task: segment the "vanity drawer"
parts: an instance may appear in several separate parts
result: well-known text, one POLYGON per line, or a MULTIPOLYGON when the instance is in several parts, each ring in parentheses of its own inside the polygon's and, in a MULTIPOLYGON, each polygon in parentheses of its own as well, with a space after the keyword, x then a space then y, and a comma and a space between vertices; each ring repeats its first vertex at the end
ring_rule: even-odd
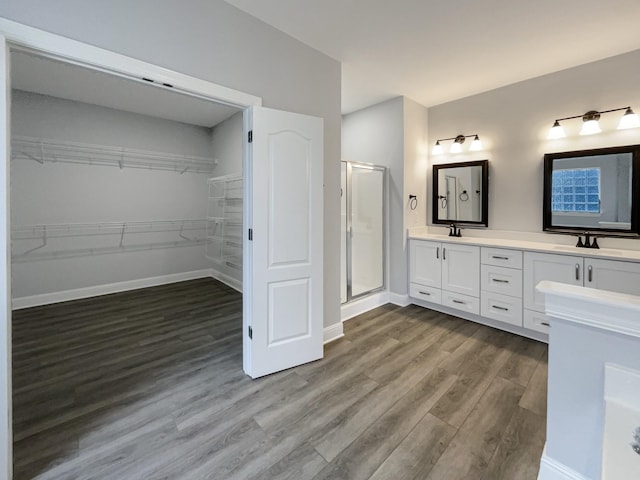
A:
POLYGON ((550 320, 548 316, 543 313, 525 309, 523 315, 523 327, 532 330, 545 334, 549 334, 550 328, 550 320))
POLYGON ((481 315, 493 319, 514 325, 519 326, 523 325, 522 299, 491 292, 483 292, 481 300, 481 315))
POLYGON ((442 305, 475 314, 480 314, 480 306, 478 298, 446 291, 442 291, 442 305))
POLYGON ((522 251, 487 247, 481 247, 481 263, 487 265, 491 265, 507 267, 517 269, 522 269, 523 261, 523 256, 522 251))
POLYGON ((481 265, 481 289, 484 291, 493 292, 520 298, 522 297, 522 270, 489 265, 481 265))
POLYGON ((439 289, 413 283, 410 283, 410 296, 414 298, 438 304, 442 304, 442 291, 439 289))

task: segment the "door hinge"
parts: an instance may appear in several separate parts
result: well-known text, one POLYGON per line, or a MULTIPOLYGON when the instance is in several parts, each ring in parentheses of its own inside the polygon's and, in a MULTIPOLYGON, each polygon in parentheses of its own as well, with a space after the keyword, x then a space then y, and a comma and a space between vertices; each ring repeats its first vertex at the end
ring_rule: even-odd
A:
POLYGON ((251 340, 252 338, 252 327, 250 326, 248 326, 248 335, 251 340))
POLYGON ((249 132, 248 130, 248 143, 252 143, 253 139, 253 133, 251 129, 249 132))
POLYGON ((253 232, 252 228, 249 228, 248 231, 248 240, 251 241, 253 240, 253 232))

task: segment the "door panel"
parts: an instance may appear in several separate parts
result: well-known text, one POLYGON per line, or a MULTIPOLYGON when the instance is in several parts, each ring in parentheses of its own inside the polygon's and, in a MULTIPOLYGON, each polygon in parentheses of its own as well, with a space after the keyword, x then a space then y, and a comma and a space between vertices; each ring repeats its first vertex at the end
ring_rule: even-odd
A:
POLYGON ((442 255, 442 289, 447 291, 459 293, 476 297, 479 297, 480 287, 480 251, 479 247, 473 246, 444 243, 442 255))
POLYGON ((351 164, 351 181, 349 194, 351 199, 351 280, 351 296, 355 297, 384 287, 384 174, 384 170, 355 165, 351 164))
POLYGON ((309 147, 309 140, 297 132, 286 131, 273 133, 269 138, 269 160, 270 170, 267 178, 269 182, 268 188, 270 196, 268 215, 269 233, 269 263, 270 267, 309 263, 310 251, 309 233, 311 226, 311 220, 309 207, 311 191, 310 184, 310 156, 307 151, 309 147))
POLYGON ((411 263, 409 267, 410 273, 410 282, 435 288, 441 288, 441 243, 417 240, 410 240, 410 255, 411 263))
POLYGON ((250 286, 245 292, 244 307, 244 367, 247 374, 254 378, 321 358, 323 354, 323 299, 322 276, 323 248, 323 119, 258 107, 253 107, 249 115, 253 141, 248 144, 247 165, 245 175, 248 185, 246 190, 248 209, 245 213, 245 225, 252 229, 252 240, 247 242, 247 254, 243 283, 250 286))
POLYGON ((585 271, 584 286, 604 290, 633 295, 640 295, 640 264, 628 262, 585 258, 585 271))
POLYGON ((541 312, 545 312, 544 294, 538 292, 535 288, 539 282, 545 280, 558 282, 567 284, 583 286, 583 280, 582 273, 583 257, 527 252, 526 251, 524 257, 523 296, 524 308, 541 312))

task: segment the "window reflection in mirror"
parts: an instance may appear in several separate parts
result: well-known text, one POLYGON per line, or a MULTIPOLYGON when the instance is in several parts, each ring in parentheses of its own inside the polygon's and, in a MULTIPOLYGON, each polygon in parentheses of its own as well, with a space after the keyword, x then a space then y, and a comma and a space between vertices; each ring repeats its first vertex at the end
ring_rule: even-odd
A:
POLYGON ((634 190, 633 186, 634 168, 634 146, 629 147, 618 147, 580 152, 569 152, 545 155, 545 171, 544 230, 568 229, 588 231, 633 232, 638 230, 633 220, 634 210, 634 190))
POLYGON ((433 223, 448 224, 452 223, 461 224, 471 224, 487 226, 488 160, 480 161, 437 165, 433 165, 433 223))

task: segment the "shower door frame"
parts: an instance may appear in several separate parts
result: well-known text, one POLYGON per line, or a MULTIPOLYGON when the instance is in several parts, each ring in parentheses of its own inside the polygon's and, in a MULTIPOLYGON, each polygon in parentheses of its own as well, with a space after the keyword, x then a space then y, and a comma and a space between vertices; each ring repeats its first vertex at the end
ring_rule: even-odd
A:
POLYGON ((346 282, 347 291, 346 301, 340 305, 345 305, 353 301, 370 295, 385 290, 387 285, 387 238, 388 234, 387 221, 387 167, 368 163, 341 160, 341 162, 346 164, 345 192, 346 200, 346 282), (381 171, 383 175, 382 188, 382 279, 382 286, 361 293, 357 295, 353 296, 352 291, 353 271, 352 256, 352 241, 353 235, 351 181, 352 179, 352 166, 359 168, 381 171))

